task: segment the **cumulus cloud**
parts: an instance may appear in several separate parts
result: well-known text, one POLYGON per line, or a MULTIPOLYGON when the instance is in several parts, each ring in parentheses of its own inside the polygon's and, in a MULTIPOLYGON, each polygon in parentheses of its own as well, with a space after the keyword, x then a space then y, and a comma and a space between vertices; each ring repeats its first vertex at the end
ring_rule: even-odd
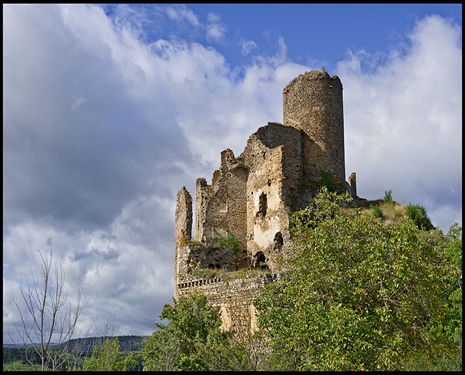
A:
POLYGON ((216 42, 220 42, 224 37, 226 30, 225 24, 221 22, 221 20, 220 16, 214 13, 209 13, 207 17, 208 21, 207 25, 206 26, 207 36, 207 40, 212 40, 216 42))
MULTIPOLYGON (((288 58, 285 41, 279 37, 274 56, 253 56, 248 64, 231 69, 224 56, 215 49, 191 40, 158 38, 147 43, 144 31, 148 21, 143 15, 123 6, 108 16, 99 5, 4 5, 4 95, 3 99, 4 215, 3 235, 4 257, 4 328, 11 329, 17 320, 11 301, 12 295, 18 292, 20 278, 28 276, 37 263, 37 251, 51 248, 65 270, 71 299, 77 285, 81 285, 89 301, 82 319, 82 329, 96 317, 102 320, 115 313, 117 334, 151 334, 164 303, 172 303, 174 269, 174 213, 177 192, 184 184, 193 195, 196 177, 205 177, 210 181, 214 170, 219 167, 221 151, 230 147, 237 156, 242 152, 250 135, 269 121, 282 122, 282 91, 292 78, 314 67, 294 63, 288 58)), ((381 67, 368 52, 354 51, 338 64, 337 73, 343 82, 347 173, 357 171, 359 194, 368 198, 382 197, 384 190, 391 189, 396 200, 425 204, 435 224, 443 224, 445 229, 461 216, 461 37, 459 28, 440 17, 430 17, 420 21, 408 36, 409 46, 391 50, 381 67)), ((197 16, 185 6, 156 6, 156 15, 203 30, 197 16)), ((220 40, 226 29, 217 14, 209 14, 206 25, 220 25, 215 41, 220 40)), ((258 47, 250 41, 242 41, 244 54, 258 47)))
POLYGON ((458 27, 437 16, 432 16, 419 21, 408 36, 409 45, 406 50, 394 49, 385 57, 386 62, 380 66, 373 61, 380 56, 373 56, 364 51, 349 52, 347 59, 338 63, 338 72, 344 84, 344 99, 346 159, 347 172, 357 171, 358 191, 370 198, 381 198, 385 190, 392 189, 394 198, 405 204, 410 202, 426 206, 434 224, 447 230, 452 220, 460 222, 462 185, 461 180, 462 160, 461 156, 462 138, 462 85, 461 32, 458 27), (440 213, 446 205, 452 214, 446 224, 436 212, 440 213))
POLYGON ((175 6, 171 6, 166 8, 166 12, 169 18, 173 20, 179 21, 183 21, 185 20, 193 26, 195 27, 200 26, 200 23, 197 17, 193 11, 189 9, 184 5, 177 5, 175 6))

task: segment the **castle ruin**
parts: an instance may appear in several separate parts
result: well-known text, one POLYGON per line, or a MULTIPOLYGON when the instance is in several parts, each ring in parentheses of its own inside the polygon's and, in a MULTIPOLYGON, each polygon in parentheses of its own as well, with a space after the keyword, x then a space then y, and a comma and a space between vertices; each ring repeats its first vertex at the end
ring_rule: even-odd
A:
POLYGON ((283 91, 283 124, 270 122, 251 135, 242 154, 236 158, 230 149, 222 151, 220 168, 214 172, 211 185, 203 178, 197 178, 195 196, 195 232, 192 238, 193 213, 191 195, 184 186, 178 193, 175 220, 175 300, 198 289, 204 290, 210 297, 213 304, 220 306, 223 320, 223 328, 228 329, 238 324, 250 327, 254 325, 253 300, 265 284, 279 277, 280 265, 276 260, 280 253, 291 246, 291 240, 288 230, 292 211, 304 208, 309 204, 321 181, 322 173, 327 173, 339 191, 347 191, 355 197, 355 172, 349 177, 349 185, 345 180, 343 101, 341 80, 336 76, 331 77, 325 72, 313 70, 295 78, 283 91), (226 272, 242 268, 259 268, 270 271, 261 276, 224 281, 220 278, 205 279, 195 275, 197 269, 218 268, 226 272), (214 246, 219 239, 232 235, 237 242, 233 252, 231 248, 214 246))

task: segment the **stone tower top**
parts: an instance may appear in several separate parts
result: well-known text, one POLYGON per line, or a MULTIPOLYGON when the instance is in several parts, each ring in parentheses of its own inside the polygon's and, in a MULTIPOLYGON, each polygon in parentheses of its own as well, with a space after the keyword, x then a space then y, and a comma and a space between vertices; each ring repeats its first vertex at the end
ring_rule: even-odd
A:
POLYGON ((303 131, 305 135, 303 142, 303 152, 304 156, 303 175, 307 178, 320 178, 322 171, 331 171, 333 177, 345 182, 344 140, 343 105, 342 84, 338 76, 330 77, 328 73, 316 70, 312 70, 296 77, 283 91, 283 124, 303 131))

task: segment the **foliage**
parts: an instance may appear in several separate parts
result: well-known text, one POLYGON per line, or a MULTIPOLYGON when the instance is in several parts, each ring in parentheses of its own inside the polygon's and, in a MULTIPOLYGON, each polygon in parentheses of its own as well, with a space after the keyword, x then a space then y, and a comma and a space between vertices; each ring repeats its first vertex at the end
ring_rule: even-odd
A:
POLYGON ((373 207, 376 205, 372 205, 368 208, 361 208, 361 213, 366 214, 368 213, 374 216, 379 218, 383 223, 388 224, 398 224, 402 221, 406 211, 406 207, 400 204, 394 202, 386 203, 384 201, 377 204, 381 212, 374 212, 379 210, 373 207))
POLYGON ((307 190, 312 188, 313 186, 313 184, 311 180, 300 180, 297 187, 300 192, 303 192, 307 190))
POLYGON ((42 367, 39 363, 33 366, 28 363, 24 363, 20 360, 8 363, 3 362, 3 370, 4 372, 9 371, 42 371, 42 367))
POLYGON ((392 197, 392 190, 387 190, 389 191, 385 191, 385 194, 383 200, 386 203, 391 203, 393 202, 392 197))
POLYGON ((220 270, 218 269, 206 268, 200 267, 196 269, 193 274, 198 277, 204 279, 210 279, 221 276, 220 275, 220 270))
POLYGON ((334 179, 330 171, 329 170, 327 171, 321 171, 321 178, 320 182, 322 186, 325 186, 329 192, 335 192, 337 189, 337 187, 334 179))
POLYGON ((148 371, 173 370, 210 370, 212 365, 206 359, 205 353, 210 351, 214 337, 222 340, 227 338, 229 333, 224 333, 220 330, 221 320, 219 313, 219 308, 210 306, 207 297, 200 292, 195 292, 191 297, 180 297, 177 303, 172 306, 165 304, 160 318, 169 320, 168 326, 159 323, 155 324, 158 328, 149 339, 143 352, 144 370, 148 371))
POLYGON ((86 358, 81 371, 126 371, 137 366, 139 364, 131 351, 126 355, 120 354, 120 346, 118 337, 113 338, 108 338, 103 342, 102 346, 96 345, 93 347, 93 351, 90 357, 86 358))
MULTIPOLYGON (((462 363, 462 279, 462 228, 456 223, 451 226, 447 235, 446 236, 446 255, 450 260, 460 271, 459 275, 455 275, 449 282, 453 285, 454 291, 449 295, 450 307, 446 313, 447 318, 447 322, 444 327, 444 331, 447 337, 453 339, 456 344, 456 348, 457 358, 456 363, 462 363)), ((461 364, 460 367, 456 366, 455 370, 462 370, 461 364)))
POLYGON ((383 219, 383 212, 379 206, 380 205, 373 205, 375 206, 370 206, 371 210, 372 208, 373 216, 378 218, 383 219))
POLYGON ((412 219, 416 226, 420 229, 428 231, 434 228, 427 214, 426 208, 423 206, 418 204, 414 205, 409 203, 406 209, 406 215, 411 219, 412 219))
POLYGON ((235 255, 238 251, 238 241, 233 234, 228 234, 227 236, 223 237, 218 237, 215 244, 212 246, 215 248, 223 248, 221 247, 229 248, 235 255))
POLYGON ((295 246, 283 259, 288 271, 278 282, 268 284, 254 303, 259 313, 259 326, 266 335, 276 363, 274 369, 293 370, 403 370, 409 353, 421 352, 430 357, 434 354, 428 348, 440 348, 436 352, 449 349, 450 338, 439 335, 439 328, 446 323, 450 304, 448 297, 453 289, 450 279, 458 276, 458 268, 447 259, 444 248, 430 238, 428 233, 419 231, 408 215, 399 224, 387 225, 369 215, 363 215, 359 209, 342 209, 342 202, 350 202, 348 195, 340 196, 323 187, 310 206, 294 215, 291 230, 295 246))
POLYGON ((261 276, 269 273, 271 272, 267 269, 257 268, 247 268, 243 267, 245 268, 238 268, 237 270, 224 273, 222 276, 222 280, 224 281, 228 281, 241 278, 261 276))

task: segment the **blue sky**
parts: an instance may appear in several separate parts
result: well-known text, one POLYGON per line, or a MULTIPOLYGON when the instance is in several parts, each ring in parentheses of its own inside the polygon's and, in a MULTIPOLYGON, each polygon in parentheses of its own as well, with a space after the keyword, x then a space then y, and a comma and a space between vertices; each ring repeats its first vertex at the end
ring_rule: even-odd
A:
POLYGON ((462 221, 462 4, 317 5, 175 4, 124 5, 58 4, 38 5, 3 5, 3 308, 4 342, 20 321, 11 299, 19 295, 20 279, 27 281, 31 270, 37 273, 38 251, 52 250, 65 269, 71 302, 79 284, 89 302, 81 318, 79 329, 86 330, 94 318, 100 328, 108 318, 115 317, 116 335, 151 334, 165 303, 172 303, 174 267, 174 212, 177 191, 184 185, 194 196, 196 178, 205 177, 210 183, 213 171, 219 167, 221 151, 230 147, 237 157, 243 150, 250 135, 269 121, 282 122, 282 90, 296 75, 324 66, 330 75, 338 75, 343 83, 346 176, 356 171, 358 195, 370 199, 380 198, 391 188, 394 200, 404 204, 417 203, 425 206, 434 224, 446 231, 452 223, 462 221))

